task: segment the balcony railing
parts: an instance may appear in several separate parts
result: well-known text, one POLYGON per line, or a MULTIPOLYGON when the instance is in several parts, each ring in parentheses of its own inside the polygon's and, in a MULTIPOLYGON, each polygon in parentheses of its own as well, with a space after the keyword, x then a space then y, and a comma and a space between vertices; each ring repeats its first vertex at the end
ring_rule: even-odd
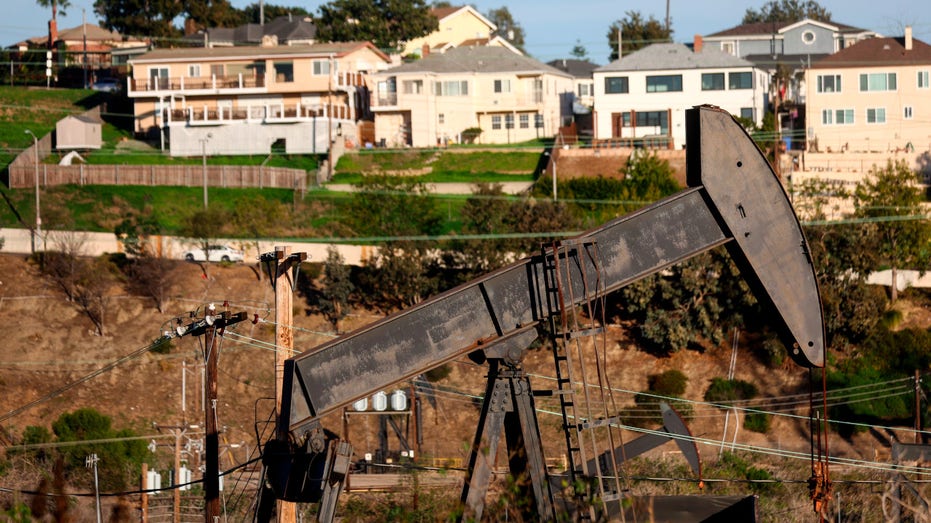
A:
MULTIPOLYGON (((248 121, 266 123, 278 123, 286 121, 292 121, 311 120, 315 118, 327 118, 331 108, 325 105, 279 104, 266 104, 242 107, 220 107, 212 106, 175 108, 162 111, 160 115, 163 124, 182 123, 189 125, 221 125, 226 123, 248 121)), ((332 105, 332 113, 334 118, 354 121, 356 117, 352 107, 345 105, 332 105)))
POLYGON ((265 79, 264 75, 253 76, 240 74, 235 76, 187 77, 163 78, 130 79, 130 92, 167 91, 202 90, 260 88, 265 87, 265 79))

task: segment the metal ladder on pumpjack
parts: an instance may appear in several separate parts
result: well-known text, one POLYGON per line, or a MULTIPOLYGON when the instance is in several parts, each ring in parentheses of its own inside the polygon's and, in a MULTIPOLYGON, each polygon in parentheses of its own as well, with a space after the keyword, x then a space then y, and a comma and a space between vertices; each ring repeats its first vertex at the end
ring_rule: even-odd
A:
POLYGON ((575 239, 552 243, 552 253, 543 252, 544 264, 544 279, 551 344, 555 361, 557 388, 554 392, 559 398, 568 454, 568 488, 575 499, 577 520, 596 520, 598 511, 604 513, 606 504, 620 499, 622 491, 615 465, 609 475, 603 474, 604 462, 620 463, 614 453, 620 439, 619 429, 612 427, 612 422, 617 420, 608 411, 618 412, 608 385, 603 362, 593 349, 598 388, 591 385, 592 370, 586 368, 583 340, 590 339, 594 349, 598 338, 604 340, 604 324, 596 325, 596 310, 593 303, 605 294, 601 291, 601 264, 596 242, 585 239, 575 239), (587 314, 587 325, 583 325, 576 302, 577 287, 572 280, 572 263, 581 276, 582 308, 587 314), (592 408, 594 401, 602 405, 601 412, 596 414, 592 408), (592 287, 591 276, 596 280, 592 287))

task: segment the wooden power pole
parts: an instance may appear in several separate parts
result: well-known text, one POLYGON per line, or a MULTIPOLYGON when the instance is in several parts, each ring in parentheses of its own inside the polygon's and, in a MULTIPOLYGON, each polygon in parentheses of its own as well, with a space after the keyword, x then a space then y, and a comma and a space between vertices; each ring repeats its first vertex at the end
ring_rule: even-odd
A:
POLYGON ((208 318, 204 339, 206 378, 205 439, 205 468, 204 475, 205 507, 205 523, 215 523, 221 517, 219 493, 219 436, 217 411, 218 389, 217 382, 219 345, 217 341, 218 333, 216 322, 212 320, 216 315, 216 308, 211 304, 207 310, 205 318, 208 318))
MULTIPOLYGON (((276 246, 274 252, 262 254, 260 258, 275 292, 276 314, 276 347, 275 370, 276 392, 276 415, 277 423, 276 438, 280 441, 288 441, 288 425, 280 419, 285 361, 293 356, 293 321, 292 298, 296 283, 300 263, 307 259, 306 252, 292 254, 289 246, 276 246)), ((294 523, 296 519, 296 503, 278 500, 276 507, 277 523, 294 523)))

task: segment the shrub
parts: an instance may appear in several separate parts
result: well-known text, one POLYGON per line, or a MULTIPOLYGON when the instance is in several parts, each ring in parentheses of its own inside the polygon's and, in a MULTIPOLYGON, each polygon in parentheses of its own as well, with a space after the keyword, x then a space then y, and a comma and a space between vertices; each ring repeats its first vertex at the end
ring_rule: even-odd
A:
POLYGON ((480 127, 471 127, 462 131, 461 136, 462 142, 469 144, 474 144, 479 137, 483 131, 480 127))
POLYGON ((648 376, 648 382, 649 390, 658 394, 668 396, 680 396, 685 393, 688 378, 683 372, 674 369, 658 374, 648 376))
POLYGON ((756 386, 749 382, 741 380, 730 380, 722 378, 713 378, 704 396, 704 400, 710 402, 731 402, 751 399, 757 395, 757 391, 756 386))

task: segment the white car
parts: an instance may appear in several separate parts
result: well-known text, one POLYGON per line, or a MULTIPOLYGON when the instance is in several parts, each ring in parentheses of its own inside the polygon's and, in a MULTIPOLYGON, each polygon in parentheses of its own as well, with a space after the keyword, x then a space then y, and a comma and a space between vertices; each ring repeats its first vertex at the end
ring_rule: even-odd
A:
POLYGON ((208 250, 208 255, 205 257, 203 248, 196 248, 183 253, 183 258, 187 261, 202 261, 219 262, 242 262, 244 259, 243 251, 234 249, 227 245, 209 245, 208 250))

